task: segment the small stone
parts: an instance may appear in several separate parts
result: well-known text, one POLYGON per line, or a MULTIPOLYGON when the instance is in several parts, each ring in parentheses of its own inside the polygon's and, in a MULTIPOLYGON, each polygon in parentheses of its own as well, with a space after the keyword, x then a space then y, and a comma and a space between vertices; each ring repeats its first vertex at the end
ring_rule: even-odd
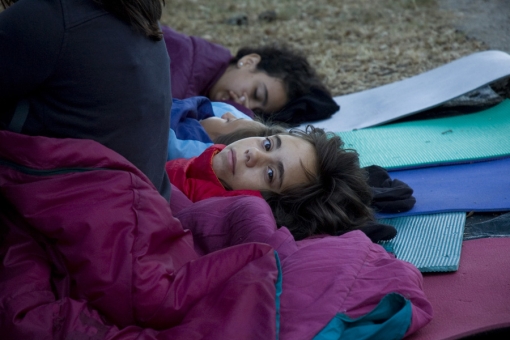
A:
POLYGON ((243 26, 248 25, 248 19, 247 15, 243 14, 238 14, 227 19, 226 22, 227 24, 232 25, 243 26))
POLYGON ((269 22, 267 23, 275 21, 277 19, 277 15, 275 11, 273 10, 268 10, 263 12, 258 15, 258 20, 260 21, 269 22))

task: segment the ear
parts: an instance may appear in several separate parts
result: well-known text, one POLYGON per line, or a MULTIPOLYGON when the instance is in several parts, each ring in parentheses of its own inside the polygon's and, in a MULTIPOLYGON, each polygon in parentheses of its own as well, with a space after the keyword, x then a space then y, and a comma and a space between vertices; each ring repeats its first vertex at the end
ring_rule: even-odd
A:
POLYGON ((238 68, 247 67, 251 68, 249 69, 251 70, 255 70, 257 66, 261 59, 261 55, 254 53, 246 55, 239 59, 238 64, 237 63, 238 68))

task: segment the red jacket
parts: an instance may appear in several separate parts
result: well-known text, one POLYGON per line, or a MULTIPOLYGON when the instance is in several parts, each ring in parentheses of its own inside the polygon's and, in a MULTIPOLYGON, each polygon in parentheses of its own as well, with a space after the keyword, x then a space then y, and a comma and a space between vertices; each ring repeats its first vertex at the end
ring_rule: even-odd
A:
POLYGON ((259 191, 249 190, 235 190, 229 191, 224 188, 212 169, 212 158, 218 153, 225 148, 225 145, 217 144, 206 149, 200 156, 189 159, 177 159, 166 162, 166 170, 171 183, 180 189, 193 203, 211 197, 222 197, 231 196, 250 195, 263 198, 259 191))

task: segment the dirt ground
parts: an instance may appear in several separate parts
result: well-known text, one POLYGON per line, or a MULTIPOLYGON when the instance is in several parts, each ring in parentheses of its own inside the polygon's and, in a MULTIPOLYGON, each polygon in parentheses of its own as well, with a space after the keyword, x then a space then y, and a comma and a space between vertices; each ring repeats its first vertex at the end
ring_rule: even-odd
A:
POLYGON ((476 52, 492 49, 499 49, 510 53, 510 1, 506 0, 337 0, 167 0, 162 22, 184 33, 199 36, 227 47, 234 53, 242 46, 267 44, 274 42, 284 43, 308 56, 310 63, 315 66, 334 96, 365 90, 413 76, 476 52))
POLYGON ((510 1, 506 0, 480 0, 476 1, 464 0, 444 0, 438 2, 440 10, 450 11, 454 13, 452 24, 468 36, 482 41, 491 49, 499 50, 510 53, 510 1))
POLYGON ((510 0, 285 0, 166 0, 161 22, 187 34, 199 36, 227 47, 234 53, 244 45, 261 45, 274 42, 284 43, 307 55, 310 62, 316 68, 333 95, 341 95, 364 90, 414 76, 464 56, 480 51, 495 49, 510 53, 510 0))

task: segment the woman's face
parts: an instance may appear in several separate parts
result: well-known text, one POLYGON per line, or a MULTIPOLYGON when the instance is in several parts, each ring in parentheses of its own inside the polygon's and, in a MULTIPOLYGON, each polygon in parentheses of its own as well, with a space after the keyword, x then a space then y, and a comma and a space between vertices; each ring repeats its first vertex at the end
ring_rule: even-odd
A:
POLYGON ((211 117, 200 121, 200 123, 207 133, 212 140, 214 140, 221 135, 224 135, 235 131, 239 129, 250 128, 264 128, 263 124, 259 122, 247 119, 238 118, 228 111, 227 113, 223 114, 221 118, 217 117, 211 117))
POLYGON ((253 137, 240 140, 229 145, 213 157, 212 166, 217 177, 227 190, 251 190, 280 192, 297 185, 309 182, 306 173, 316 174, 316 152, 314 146, 307 141, 295 136, 287 135, 275 135, 267 138, 263 137, 253 137))
POLYGON ((250 109, 255 112, 275 112, 284 107, 288 100, 285 88, 283 82, 277 78, 271 77, 264 72, 257 71, 256 67, 261 58, 258 54, 251 54, 245 56, 239 60, 237 65, 230 66, 210 90, 208 97, 213 101, 221 101, 230 100, 238 103, 250 109))

